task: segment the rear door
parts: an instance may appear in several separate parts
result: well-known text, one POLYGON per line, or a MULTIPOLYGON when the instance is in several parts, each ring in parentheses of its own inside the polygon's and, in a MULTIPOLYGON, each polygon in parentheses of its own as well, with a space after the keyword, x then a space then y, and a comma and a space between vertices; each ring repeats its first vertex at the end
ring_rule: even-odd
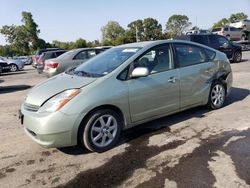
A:
POLYGON ((215 52, 206 49, 195 45, 183 43, 176 43, 175 48, 176 58, 179 66, 180 78, 180 108, 186 108, 202 104, 207 99, 210 89, 210 84, 209 80, 211 79, 213 75, 216 70, 215 64, 209 61, 215 56, 215 52), (210 58, 208 57, 207 53, 210 53, 210 58))

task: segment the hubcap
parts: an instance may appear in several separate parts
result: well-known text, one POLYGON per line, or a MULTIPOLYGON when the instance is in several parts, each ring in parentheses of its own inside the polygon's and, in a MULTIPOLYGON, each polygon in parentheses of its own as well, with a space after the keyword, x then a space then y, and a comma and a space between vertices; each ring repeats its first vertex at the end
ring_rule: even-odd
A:
POLYGON ((11 71, 14 72, 18 69, 17 68, 15 65, 11 65, 10 68, 11 71))
POLYGON ((236 53, 235 56, 236 56, 236 60, 238 63, 241 59, 241 54, 240 53, 236 53))
POLYGON ((223 105, 225 97, 225 91, 223 87, 224 86, 217 84, 219 85, 215 85, 212 90, 211 95, 211 99, 214 106, 219 107, 223 105))
POLYGON ((104 116, 100 116, 94 123, 91 129, 91 139, 94 144, 99 147, 105 147, 109 145, 114 139, 117 133, 117 129, 118 125, 117 124, 117 120, 111 115, 102 115, 104 116))

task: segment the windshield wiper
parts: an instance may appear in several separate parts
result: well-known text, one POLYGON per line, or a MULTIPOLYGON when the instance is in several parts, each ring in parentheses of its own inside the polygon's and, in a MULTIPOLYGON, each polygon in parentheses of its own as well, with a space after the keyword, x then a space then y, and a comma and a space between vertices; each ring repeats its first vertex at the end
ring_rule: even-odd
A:
POLYGON ((73 74, 74 74, 78 76, 92 77, 95 77, 93 78, 97 77, 101 77, 103 75, 93 73, 89 73, 84 71, 75 71, 74 69, 73 74))

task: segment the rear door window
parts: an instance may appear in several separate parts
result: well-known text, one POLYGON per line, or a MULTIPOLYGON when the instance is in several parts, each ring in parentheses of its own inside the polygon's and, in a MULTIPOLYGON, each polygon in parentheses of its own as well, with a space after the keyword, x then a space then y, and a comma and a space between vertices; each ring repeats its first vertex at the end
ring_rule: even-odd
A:
POLYGON ((197 64, 203 63, 207 61, 207 57, 205 52, 204 49, 198 46, 186 44, 175 44, 175 46, 178 62, 180 67, 184 67, 197 64))
POLYGON ((87 56, 87 52, 85 51, 83 51, 79 53, 73 58, 76 60, 84 60, 88 58, 87 56))
POLYGON ((88 58, 92 58, 92 57, 96 56, 96 51, 94 50, 89 50, 87 51, 88 57, 88 58))

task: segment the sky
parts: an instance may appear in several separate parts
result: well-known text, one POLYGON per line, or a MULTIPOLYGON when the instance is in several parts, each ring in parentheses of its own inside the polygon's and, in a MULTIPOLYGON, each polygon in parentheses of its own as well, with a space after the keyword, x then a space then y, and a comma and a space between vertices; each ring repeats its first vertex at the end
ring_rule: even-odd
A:
MULTIPOLYGON (((208 29, 216 22, 225 17, 228 18, 232 13, 243 12, 250 17, 250 0, 211 0, 207 1, 201 0, 127 0, 123 1, 119 0, 40 0, 0 0, 0 28, 4 25, 21 25, 21 12, 26 11, 31 12, 36 23, 38 24, 40 31, 39 37, 49 42, 54 40, 65 41, 74 41, 79 38, 83 38, 88 41, 92 41, 97 39, 101 39, 101 28, 110 20, 119 22, 122 27, 126 28, 129 23, 135 20, 151 17, 157 19, 162 25, 164 30, 168 18, 174 14, 179 14, 188 16, 193 25, 197 24, 199 28, 208 29)), ((0 45, 6 44, 4 36, 0 34, 0 45)))

